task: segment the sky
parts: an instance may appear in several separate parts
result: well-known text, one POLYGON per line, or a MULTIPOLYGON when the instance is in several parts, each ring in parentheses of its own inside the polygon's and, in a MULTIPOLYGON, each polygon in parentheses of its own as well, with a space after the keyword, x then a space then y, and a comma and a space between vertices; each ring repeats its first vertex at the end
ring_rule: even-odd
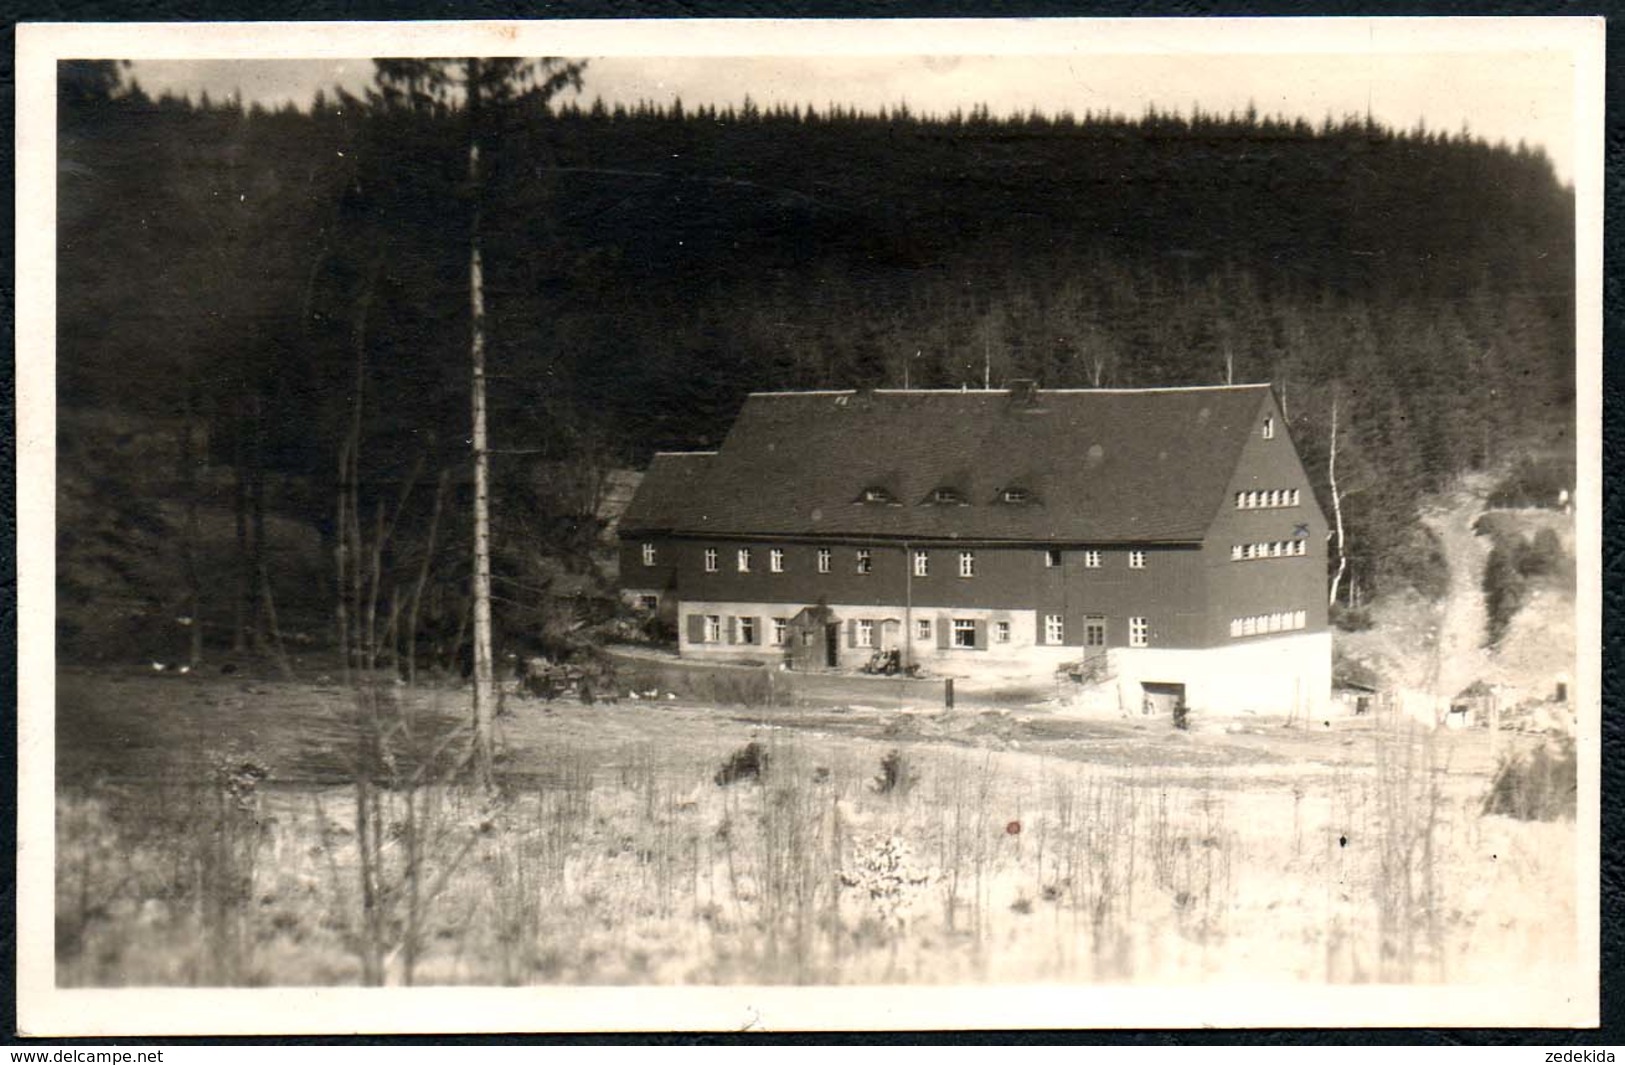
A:
MULTIPOLYGON (((1227 112, 1247 109, 1312 121, 1368 113, 1392 128, 1426 127, 1544 148, 1564 181, 1572 180, 1575 128, 1572 55, 1564 50, 1356 53, 1199 54, 1170 50, 1156 54, 736 56, 667 57, 643 55, 590 58, 580 99, 584 105, 600 97, 608 104, 640 102, 737 105, 748 96, 761 106, 846 104, 870 110, 905 103, 917 113, 940 113, 984 103, 995 113, 1109 111, 1135 117, 1152 104, 1160 110, 1227 112)), ((150 93, 240 95, 245 103, 307 106, 318 89, 339 86, 359 93, 373 77, 370 59, 136 60, 129 73, 150 93)))

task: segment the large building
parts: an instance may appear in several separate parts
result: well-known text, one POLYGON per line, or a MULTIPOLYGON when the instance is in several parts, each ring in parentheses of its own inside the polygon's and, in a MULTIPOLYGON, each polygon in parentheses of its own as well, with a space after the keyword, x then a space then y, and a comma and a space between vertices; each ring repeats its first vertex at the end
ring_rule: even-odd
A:
POLYGON ((682 656, 751 657, 799 668, 855 669, 886 658, 939 675, 1066 672, 1084 697, 1132 711, 1185 705, 1210 712, 1318 713, 1330 699, 1331 648, 1325 591, 1327 526, 1268 385, 1135 390, 1044 390, 1020 383, 1006 391, 848 391, 752 394, 718 452, 657 454, 620 524, 622 586, 636 604, 674 619, 682 656))

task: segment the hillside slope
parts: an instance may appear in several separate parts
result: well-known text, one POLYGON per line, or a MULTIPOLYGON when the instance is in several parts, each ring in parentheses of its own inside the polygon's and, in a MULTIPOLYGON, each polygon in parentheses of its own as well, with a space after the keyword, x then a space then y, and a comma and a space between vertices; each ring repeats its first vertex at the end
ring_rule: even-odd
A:
POLYGON ((1412 592, 1382 598, 1371 608, 1372 627, 1366 631, 1337 633, 1337 654, 1343 659, 1370 667, 1390 685, 1449 698, 1478 681, 1503 689, 1504 706, 1552 700, 1559 683, 1571 685, 1575 669, 1577 628, 1575 587, 1573 579, 1574 525, 1572 513, 1537 508, 1489 509, 1486 502, 1495 481, 1493 474, 1474 474, 1462 479, 1423 511, 1422 521, 1437 538, 1451 570, 1447 593, 1435 604, 1412 592), (1559 574, 1530 579, 1523 603, 1498 641, 1488 644, 1490 625, 1483 582, 1493 539, 1476 531, 1485 515, 1491 513, 1501 534, 1531 538, 1548 528, 1556 534, 1568 564, 1559 574))

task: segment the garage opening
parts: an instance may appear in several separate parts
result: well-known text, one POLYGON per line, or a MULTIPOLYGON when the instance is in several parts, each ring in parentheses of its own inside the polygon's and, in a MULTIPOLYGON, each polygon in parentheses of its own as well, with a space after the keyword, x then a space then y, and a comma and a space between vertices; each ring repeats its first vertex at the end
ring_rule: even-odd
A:
POLYGON ((1173 715, 1175 706, 1184 704, 1186 687, 1183 683, 1163 682, 1148 682, 1141 683, 1143 695, 1142 702, 1142 713, 1147 716, 1173 715))

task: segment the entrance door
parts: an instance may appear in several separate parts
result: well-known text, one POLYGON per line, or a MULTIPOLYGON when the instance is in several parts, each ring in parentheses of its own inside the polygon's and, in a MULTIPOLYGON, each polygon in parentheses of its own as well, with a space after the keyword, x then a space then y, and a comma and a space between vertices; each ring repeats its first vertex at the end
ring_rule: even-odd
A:
POLYGON ((831 668, 837 667, 838 663, 840 635, 840 623, 828 623, 825 627, 826 665, 831 668))
POLYGON ((1155 682, 1142 682, 1143 696, 1142 712, 1147 715, 1156 716, 1172 715, 1175 705, 1183 701, 1185 693, 1185 685, 1181 683, 1155 682))
POLYGON ((1086 660, 1104 658, 1106 654, 1106 620, 1104 616, 1091 615, 1084 618, 1084 655, 1086 660))

